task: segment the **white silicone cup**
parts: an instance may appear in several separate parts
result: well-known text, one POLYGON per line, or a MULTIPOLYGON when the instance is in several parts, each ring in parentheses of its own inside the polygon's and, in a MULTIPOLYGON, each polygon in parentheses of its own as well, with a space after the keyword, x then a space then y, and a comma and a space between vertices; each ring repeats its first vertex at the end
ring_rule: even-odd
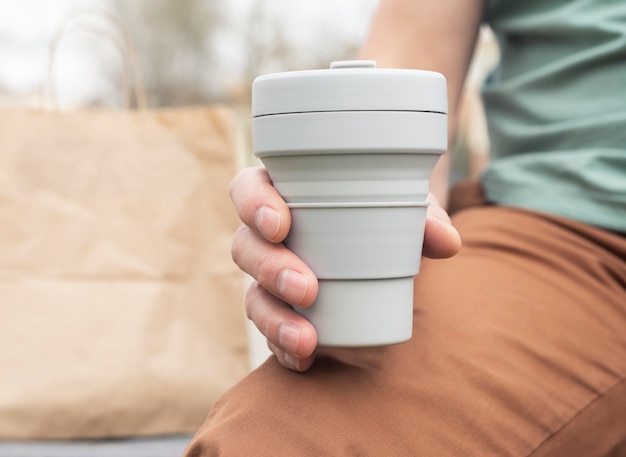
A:
POLYGON ((292 221, 290 232, 284 244, 306 262, 320 279, 368 279, 393 278, 413 276, 419 273, 424 231, 428 202, 397 202, 391 203, 364 202, 360 203, 311 203, 289 204, 292 221))
POLYGON ((327 113, 304 113, 264 116, 253 119, 253 126, 255 155, 260 158, 267 170, 275 187, 287 202, 412 201, 423 201, 427 198, 429 180, 436 163, 447 147, 447 116, 437 113, 409 112, 331 112, 327 113))
POLYGON ((429 179, 436 163, 440 156, 436 154, 346 154, 324 155, 303 155, 276 157, 266 157, 262 160, 271 177, 274 186, 288 203, 343 202, 410 202, 426 200, 429 188, 429 179))
POLYGON ((253 84, 252 103, 254 153, 264 164, 276 189, 291 206, 292 226, 286 244, 310 265, 321 281, 316 303, 301 312, 318 329, 318 344, 330 346, 367 346, 399 343, 412 337, 413 276, 419 272, 426 210, 426 200, 429 179, 437 160, 447 149, 447 99, 445 78, 441 74, 415 70, 377 69, 372 61, 335 62, 329 70, 278 73, 257 78, 253 84))
POLYGON ((318 338, 318 345, 336 347, 360 347, 396 344, 408 341, 412 335, 413 295, 414 277, 371 280, 320 280, 318 296, 314 304, 305 309, 295 309, 316 327, 318 338))

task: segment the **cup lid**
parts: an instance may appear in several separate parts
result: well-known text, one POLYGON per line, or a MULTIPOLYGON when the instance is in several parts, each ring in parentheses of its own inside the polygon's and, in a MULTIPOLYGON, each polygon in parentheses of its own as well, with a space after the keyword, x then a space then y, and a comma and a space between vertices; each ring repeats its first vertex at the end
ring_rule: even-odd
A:
POLYGON ((446 82, 445 77, 440 73, 422 70, 377 68, 374 61, 359 60, 333 62, 329 69, 282 72, 260 76, 255 79, 252 86, 252 117, 277 114, 334 111, 373 111, 371 110, 433 112, 446 114, 448 110, 446 82))

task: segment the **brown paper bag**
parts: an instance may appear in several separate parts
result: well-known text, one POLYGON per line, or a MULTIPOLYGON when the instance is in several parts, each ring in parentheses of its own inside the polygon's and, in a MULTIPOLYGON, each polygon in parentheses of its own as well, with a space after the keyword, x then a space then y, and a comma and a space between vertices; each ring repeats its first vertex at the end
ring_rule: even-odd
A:
POLYGON ((230 259, 229 242, 238 222, 227 197, 227 185, 235 170, 231 112, 224 107, 151 111, 92 111, 69 113, 0 111, 0 438, 84 438, 192 432, 200 425, 215 398, 247 372, 245 321, 242 309, 242 277, 230 259))

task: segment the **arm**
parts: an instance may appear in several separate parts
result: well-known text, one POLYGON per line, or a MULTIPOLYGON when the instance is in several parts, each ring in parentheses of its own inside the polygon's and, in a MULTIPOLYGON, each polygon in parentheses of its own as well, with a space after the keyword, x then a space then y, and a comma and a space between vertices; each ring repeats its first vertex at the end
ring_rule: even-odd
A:
MULTIPOLYGON (((468 68, 470 63, 479 29, 484 5, 483 0, 381 0, 379 7, 372 21, 369 35, 360 53, 360 58, 376 60, 379 67, 392 67, 412 68, 436 71, 444 74, 447 80, 449 104, 449 144, 452 145, 456 124, 456 111, 468 68)), ((431 191, 445 209, 447 203, 447 195, 449 164, 449 153, 442 157, 435 169, 431 182, 431 191)))

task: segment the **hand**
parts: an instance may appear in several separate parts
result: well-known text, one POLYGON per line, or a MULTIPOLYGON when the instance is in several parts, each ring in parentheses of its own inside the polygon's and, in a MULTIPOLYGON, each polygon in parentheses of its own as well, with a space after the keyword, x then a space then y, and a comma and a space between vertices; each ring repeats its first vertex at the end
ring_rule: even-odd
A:
MULTIPOLYGON (((282 244, 289 231, 291 219, 287 205, 272 185, 264 168, 247 168, 238 173, 232 181, 229 189, 231 198, 243 224, 235 234, 232 246, 232 256, 237 266, 257 280, 248 290, 245 301, 247 315, 267 338, 269 347, 284 367, 298 371, 307 371, 314 361, 317 338, 315 327, 293 310, 291 306, 306 308, 314 302, 318 289, 317 279, 309 267, 282 244)), ((450 257, 457 253, 461 244, 460 236, 450 223, 448 215, 431 194, 424 240, 423 255, 432 258, 443 258, 450 257)))

